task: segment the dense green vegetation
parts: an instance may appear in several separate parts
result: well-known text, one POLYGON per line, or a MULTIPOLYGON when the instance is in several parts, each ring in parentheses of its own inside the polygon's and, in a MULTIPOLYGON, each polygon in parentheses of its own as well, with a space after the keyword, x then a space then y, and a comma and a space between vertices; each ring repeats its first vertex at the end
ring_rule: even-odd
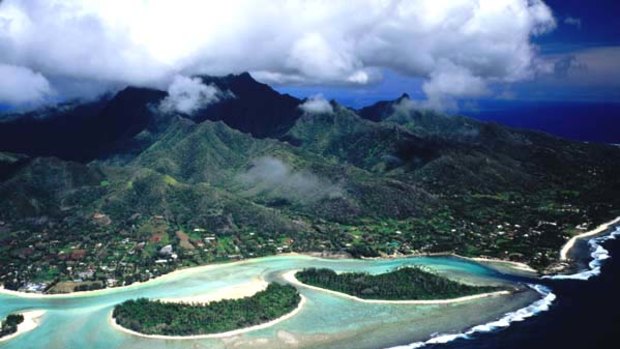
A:
MULTIPOLYGON (((150 279, 179 268, 291 252, 326 252, 357 257, 452 252, 467 256, 485 256, 523 262, 543 272, 558 262, 559 249, 570 237, 620 215, 620 147, 571 142, 534 132, 515 130, 462 117, 450 117, 433 112, 395 108, 406 97, 358 112, 334 103, 334 113, 301 114, 293 97, 283 96, 247 76, 208 80, 224 91, 231 90, 236 97, 190 118, 179 115, 159 115, 153 106, 166 92, 130 89, 100 104, 106 114, 97 119, 95 137, 110 118, 118 121, 112 133, 125 137, 105 146, 97 144, 98 155, 82 162, 68 161, 76 156, 39 157, 40 153, 21 155, 0 152, 0 283, 10 289, 36 288, 52 293, 129 284, 150 279), (125 126, 127 113, 142 121, 125 126), (171 253, 159 252, 168 245, 171 253)), ((12 135, 11 128, 0 122, 0 130, 12 135)), ((82 112, 66 107, 71 113, 88 120, 82 112)), ((38 148, 47 151, 54 140, 38 148)), ((34 138, 23 137, 26 147, 34 138)), ((61 129, 70 121, 58 122, 61 129)), ((54 116, 43 118, 53 124, 54 116)))
POLYGON ((271 321, 289 313, 297 307, 301 299, 299 294, 293 286, 270 283, 266 289, 246 298, 213 302, 206 304, 192 304, 166 303, 145 299, 130 300, 114 307, 113 316, 119 325, 140 333, 175 336, 197 335, 219 333, 248 327, 271 321))
POLYGON ((474 286, 462 284, 417 267, 405 267, 387 273, 376 275, 371 275, 367 273, 344 273, 338 274, 334 271, 329 269, 321 269, 309 268, 297 273, 296 278, 306 284, 344 293, 364 299, 397 300, 417 300, 448 299, 501 290, 502 288, 486 286, 474 286))
POLYGON ((16 332, 18 325, 22 323, 24 319, 23 315, 19 314, 9 314, 5 319, 1 321, 2 325, 0 328, 0 338, 6 336, 10 335, 16 332))

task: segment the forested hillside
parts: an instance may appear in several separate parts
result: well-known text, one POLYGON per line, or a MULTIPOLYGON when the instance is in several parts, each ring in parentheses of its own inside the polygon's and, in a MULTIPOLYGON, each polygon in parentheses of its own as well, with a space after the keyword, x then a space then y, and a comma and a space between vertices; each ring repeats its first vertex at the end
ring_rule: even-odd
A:
POLYGON ((167 92, 132 87, 88 105, 69 105, 0 121, 0 194, 0 283, 11 288, 37 287, 52 292, 65 292, 76 287, 105 287, 147 280, 180 267, 290 252, 325 252, 347 254, 355 257, 420 253, 453 252, 468 256, 487 256, 524 262, 542 270, 557 262, 559 248, 572 235, 620 214, 620 151, 619 147, 571 142, 540 133, 524 131, 414 108, 407 96, 357 111, 332 101, 324 111, 307 111, 303 107, 307 101, 281 94, 253 80, 249 74, 219 78, 203 77, 203 81, 225 92, 225 96, 190 115, 160 111, 167 92))

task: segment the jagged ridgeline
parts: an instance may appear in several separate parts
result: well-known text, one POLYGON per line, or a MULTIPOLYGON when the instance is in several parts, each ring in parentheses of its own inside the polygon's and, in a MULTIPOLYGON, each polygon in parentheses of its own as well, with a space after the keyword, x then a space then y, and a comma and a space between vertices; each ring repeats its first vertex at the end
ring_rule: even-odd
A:
POLYGON ((543 269, 555 261, 558 248, 579 225, 599 223, 620 212, 620 148, 613 146, 570 142, 540 133, 511 129, 470 119, 417 109, 407 95, 356 111, 332 101, 320 111, 301 107, 307 101, 281 94, 243 74, 218 78, 202 77, 200 82, 214 91, 215 97, 186 113, 163 107, 169 101, 167 92, 131 87, 90 104, 70 104, 18 116, 6 115, 0 123, 0 273, 3 284, 73 280, 79 267, 66 271, 67 266, 83 263, 98 271, 79 278, 93 282, 128 282, 145 279, 181 266, 294 251, 346 252, 354 256, 420 252, 452 252, 472 256, 484 255, 523 261, 543 269), (125 265, 115 264, 122 257, 125 265))

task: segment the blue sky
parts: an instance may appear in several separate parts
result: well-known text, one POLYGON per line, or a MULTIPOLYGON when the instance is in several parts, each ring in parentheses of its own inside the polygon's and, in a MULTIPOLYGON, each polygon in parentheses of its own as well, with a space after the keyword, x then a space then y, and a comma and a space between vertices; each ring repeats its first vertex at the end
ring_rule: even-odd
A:
MULTIPOLYGON (((476 110, 491 101, 509 104, 542 101, 620 103, 620 30, 620 5, 615 0, 400 0, 321 1, 317 0, 230 0, 225 2, 160 0, 91 1, 77 0, 2 0, 0 7, 0 106, 26 109, 73 99, 88 100, 129 85, 169 90, 175 82, 198 74, 219 75, 249 71, 257 79, 298 97, 318 95, 355 107, 408 94, 423 107, 451 111, 476 110)), ((207 86, 196 86, 197 91, 208 91, 207 86)))
MULTIPOLYGON (((512 105, 522 103, 549 102, 560 103, 588 102, 601 103, 620 103, 620 0, 546 0, 551 9, 558 25, 555 29, 543 35, 533 37, 532 42, 538 47, 540 58, 552 60, 555 64, 553 73, 545 75, 533 77, 524 81, 508 84, 497 83, 492 86, 493 95, 472 99, 460 99, 458 105, 460 111, 471 111, 477 108, 496 108, 500 105, 512 105), (608 60, 607 67, 601 67, 601 72, 589 73, 597 69, 592 65, 601 64, 608 60), (583 82, 582 75, 590 75, 591 81, 583 82)), ((278 90, 301 97, 322 93, 327 98, 333 98, 351 107, 361 107, 376 101, 397 98, 403 93, 407 93, 414 99, 423 99, 422 86, 425 80, 389 71, 384 71, 384 80, 374 85, 355 88, 347 87, 311 86, 278 86, 278 90)))

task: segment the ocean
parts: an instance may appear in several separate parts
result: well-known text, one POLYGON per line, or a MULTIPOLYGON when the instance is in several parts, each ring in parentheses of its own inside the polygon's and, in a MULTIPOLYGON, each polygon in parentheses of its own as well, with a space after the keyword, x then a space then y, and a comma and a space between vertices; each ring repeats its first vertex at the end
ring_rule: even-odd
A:
MULTIPOLYGON (((544 349, 556 348, 569 349, 576 348, 599 349, 616 349, 620 347, 618 337, 620 333, 620 277, 620 239, 605 239, 598 245, 592 246, 596 258, 590 266, 595 271, 588 280, 579 280, 580 277, 584 279, 593 272, 587 271, 572 279, 548 279, 537 282, 549 289, 556 297, 547 310, 541 311, 524 321, 511 322, 509 327, 496 328, 490 332, 473 334, 466 336, 452 337, 443 337, 452 340, 443 344, 426 344, 423 348, 442 349, 544 349)), ((423 347, 409 344, 408 348, 423 347)), ((620 229, 615 231, 620 233, 620 229)))
POLYGON ((479 103, 474 110, 462 110, 460 114, 473 117, 483 121, 492 121, 512 127, 541 131, 564 138, 580 141, 589 142, 615 144, 620 143, 620 133, 616 131, 620 125, 620 103, 557 102, 541 102, 488 101, 479 103))
POLYGON ((0 343, 2 349, 104 349, 120 348, 145 349, 167 349, 251 347, 262 348, 288 347, 293 340, 299 347, 340 349, 381 348, 517 348, 521 349, 540 348, 617 348, 612 344, 620 327, 620 308, 616 299, 620 293, 620 283, 614 275, 620 271, 620 240, 599 241, 600 245, 592 245, 596 260, 587 271, 576 277, 583 279, 590 275, 590 280, 519 279, 502 274, 485 266, 459 258, 439 257, 416 257, 388 260, 329 260, 303 256, 275 256, 241 262, 188 269, 142 284, 124 288, 110 289, 83 295, 68 295, 57 297, 31 298, 0 294, 0 317, 21 310, 47 310, 39 327, 12 340, 0 343), (423 265, 451 275, 460 275, 473 279, 509 279, 526 283, 542 296, 536 297, 534 292, 520 293, 508 298, 490 298, 471 303, 454 304, 446 307, 434 305, 366 304, 311 289, 301 289, 311 304, 296 316, 272 327, 249 332, 243 336, 229 338, 174 341, 145 339, 128 335, 109 326, 110 314, 114 305, 137 297, 158 298, 188 297, 243 283, 258 277, 277 281, 282 272, 310 267, 326 267, 341 271, 363 271, 381 273, 403 265, 423 265), (425 338, 446 328, 455 328, 456 333, 433 335, 429 341, 412 343, 406 340, 425 338), (462 333, 458 333, 459 326, 474 326, 462 333), (615 253, 618 258, 608 258, 615 253))

